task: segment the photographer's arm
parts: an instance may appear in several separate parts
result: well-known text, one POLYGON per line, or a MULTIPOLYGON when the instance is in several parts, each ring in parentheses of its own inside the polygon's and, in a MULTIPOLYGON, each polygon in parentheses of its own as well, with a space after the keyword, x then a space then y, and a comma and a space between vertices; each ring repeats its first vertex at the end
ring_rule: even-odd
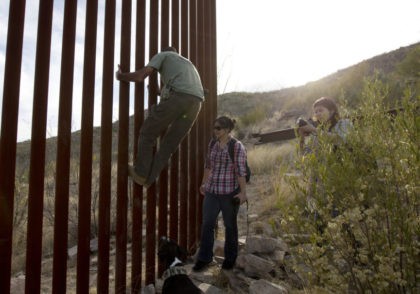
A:
POLYGON ((312 133, 316 133, 317 129, 313 125, 309 124, 302 126, 298 128, 298 133, 302 138, 302 136, 305 137, 311 134, 312 133))
POLYGON ((306 124, 299 127, 298 126, 297 132, 300 140, 299 141, 300 150, 303 151, 305 147, 305 137, 306 137, 312 134, 316 134, 317 130, 316 127, 311 124, 306 124))

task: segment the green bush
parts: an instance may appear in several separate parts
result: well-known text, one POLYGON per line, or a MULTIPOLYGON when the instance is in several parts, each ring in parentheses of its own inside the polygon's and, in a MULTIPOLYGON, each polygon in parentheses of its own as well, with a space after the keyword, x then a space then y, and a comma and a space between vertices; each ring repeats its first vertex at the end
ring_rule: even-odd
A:
POLYGON ((354 114, 354 129, 349 135, 346 144, 335 148, 326 136, 319 135, 320 145, 316 156, 312 154, 298 159, 296 165, 304 177, 291 179, 289 183, 295 195, 295 199, 288 204, 289 213, 284 223, 286 228, 293 228, 299 232, 311 235, 311 243, 303 245, 297 250, 298 264, 304 263, 307 267, 297 266, 296 270, 308 276, 312 288, 320 287, 331 292, 372 293, 419 293, 420 222, 419 213, 420 177, 420 118, 419 114, 420 96, 414 97, 407 91, 407 95, 394 105, 388 105, 383 101, 388 101, 388 91, 386 86, 377 81, 366 82, 360 105, 354 114), (390 115, 387 110, 401 107, 405 110, 390 115))

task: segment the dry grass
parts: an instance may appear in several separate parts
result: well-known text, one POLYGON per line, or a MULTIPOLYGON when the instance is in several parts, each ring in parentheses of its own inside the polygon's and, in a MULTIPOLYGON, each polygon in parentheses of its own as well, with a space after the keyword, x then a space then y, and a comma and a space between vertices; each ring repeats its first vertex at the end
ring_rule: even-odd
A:
POLYGON ((282 207, 282 203, 288 202, 288 199, 292 199, 293 194, 285 180, 285 177, 294 170, 294 161, 296 141, 292 140, 282 144, 267 144, 255 146, 248 149, 248 163, 253 174, 251 178, 251 182, 248 188, 248 194, 254 199, 250 199, 256 214, 269 216, 272 213, 279 216, 278 210, 282 207))
POLYGON ((247 155, 248 159, 248 163, 250 167, 253 174, 263 175, 261 174, 269 175, 277 173, 281 165, 290 163, 292 159, 295 148, 294 144, 288 142, 281 145, 268 144, 264 145, 259 145, 248 149, 247 155))

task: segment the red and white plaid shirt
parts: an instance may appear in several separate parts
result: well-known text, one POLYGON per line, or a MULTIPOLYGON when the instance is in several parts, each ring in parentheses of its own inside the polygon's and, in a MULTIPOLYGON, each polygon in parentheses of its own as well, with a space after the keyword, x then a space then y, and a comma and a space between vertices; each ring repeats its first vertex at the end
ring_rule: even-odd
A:
POLYGON ((234 153, 236 168, 229 154, 228 143, 222 148, 218 140, 211 148, 212 140, 208 146, 208 151, 205 163, 205 168, 210 170, 210 174, 205 185, 205 190, 208 192, 219 195, 227 195, 239 188, 238 176, 245 177, 246 175, 246 149, 240 141, 237 141, 234 146, 234 153))

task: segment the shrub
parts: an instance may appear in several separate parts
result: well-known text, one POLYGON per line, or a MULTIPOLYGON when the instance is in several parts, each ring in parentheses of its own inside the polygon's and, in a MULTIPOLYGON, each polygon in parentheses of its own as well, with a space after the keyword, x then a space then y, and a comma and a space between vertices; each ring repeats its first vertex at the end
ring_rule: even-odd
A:
POLYGON ((419 291, 419 247, 420 226, 419 221, 420 169, 420 122, 419 111, 420 97, 411 97, 409 91, 395 108, 403 106, 404 110, 398 111, 392 116, 386 111, 391 107, 383 101, 388 101, 388 91, 386 85, 374 80, 366 83, 361 104, 355 113, 354 129, 350 134, 345 145, 335 148, 328 139, 320 134, 316 158, 313 154, 297 160, 296 165, 305 177, 289 180, 296 197, 288 206, 290 213, 284 223, 290 228, 290 224, 301 233, 310 233, 312 242, 301 247, 297 256, 310 267, 309 273, 313 287, 321 287, 333 292, 378 293, 414 293, 419 291))

